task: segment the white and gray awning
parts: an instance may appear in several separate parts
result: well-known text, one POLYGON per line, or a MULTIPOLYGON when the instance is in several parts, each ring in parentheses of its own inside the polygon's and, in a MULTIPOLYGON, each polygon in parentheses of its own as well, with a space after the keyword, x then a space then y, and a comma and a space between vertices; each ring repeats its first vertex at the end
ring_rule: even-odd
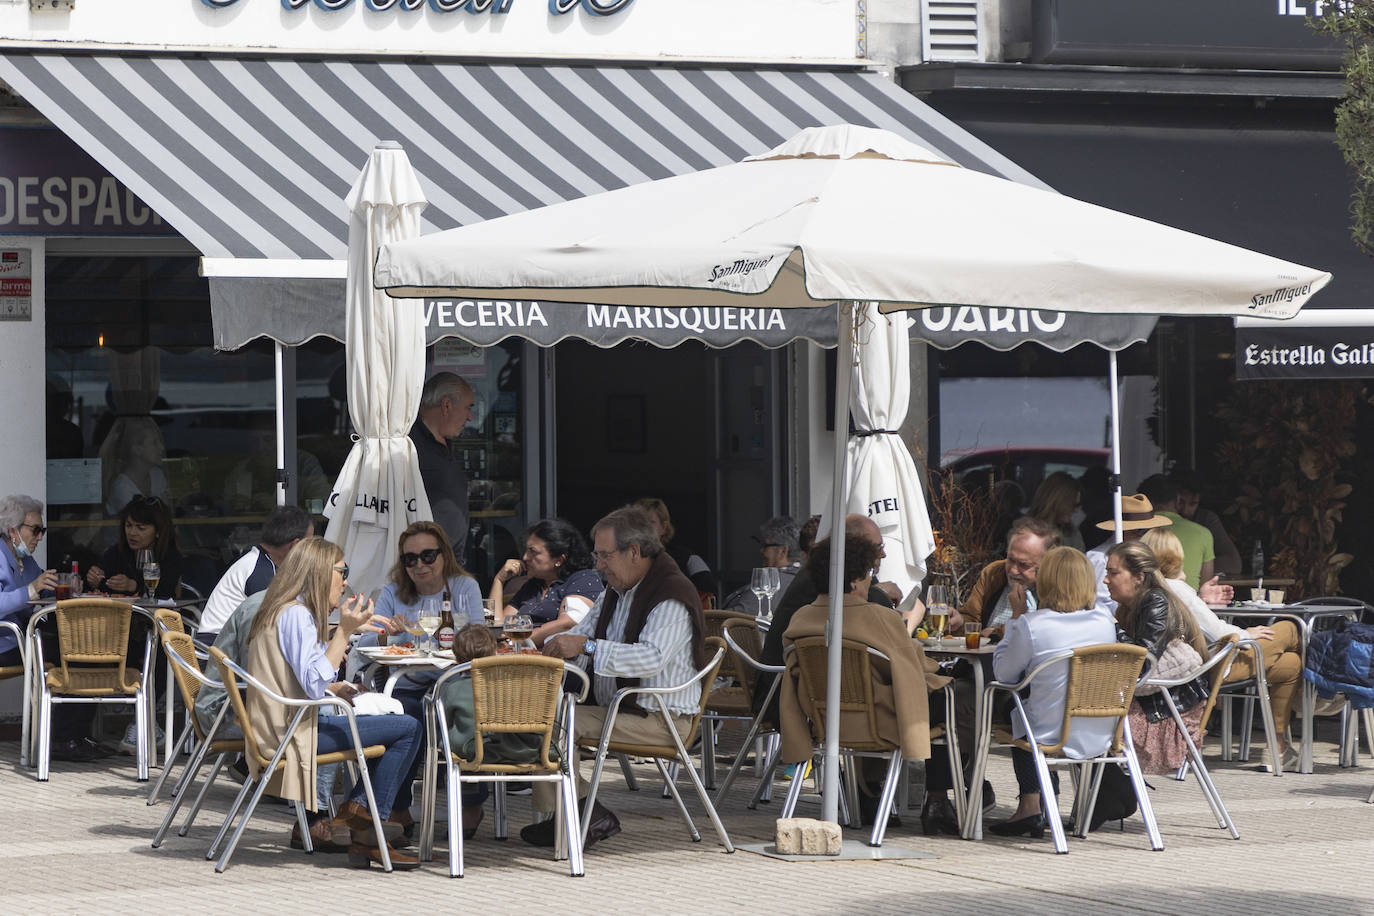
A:
MULTIPOLYGON (((936 150, 965 166, 1043 188, 1036 178, 886 79, 853 70, 679 66, 546 65, 136 52, 88 53, 27 50, 0 52, 0 76, 199 249, 210 285, 216 348, 234 349, 262 335, 293 345, 319 335, 343 339, 347 214, 343 199, 375 142, 393 138, 403 143, 429 198, 423 231, 432 232, 662 177, 727 164, 773 147, 805 126, 850 123, 886 128, 936 150)), ((693 338, 718 346, 746 339, 777 346, 802 337, 833 346, 833 321, 783 315, 788 326, 779 330, 771 316, 724 314, 712 309, 671 320, 561 306, 539 309, 547 326, 521 325, 513 316, 530 314, 529 303, 441 303, 428 303, 430 341, 450 335, 484 345, 514 334, 548 344, 571 335, 607 346, 629 337, 669 345, 693 338)), ((939 214, 913 214, 913 219, 939 219, 939 214)))

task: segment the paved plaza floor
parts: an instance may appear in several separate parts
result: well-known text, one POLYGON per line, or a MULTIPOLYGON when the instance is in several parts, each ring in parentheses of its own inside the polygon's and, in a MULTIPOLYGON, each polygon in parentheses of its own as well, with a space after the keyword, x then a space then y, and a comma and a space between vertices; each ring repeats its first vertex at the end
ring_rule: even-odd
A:
MULTIPOLYGON (((350 870, 343 855, 305 855, 286 846, 291 815, 280 805, 255 816, 227 873, 218 876, 203 854, 235 787, 227 782, 213 792, 206 811, 187 837, 171 836, 160 850, 149 845, 167 804, 145 805, 148 784, 136 783, 131 757, 85 764, 54 763, 51 781, 42 785, 18 761, 18 742, 0 742, 0 792, 7 815, 0 838, 6 913, 58 913, 82 910, 146 915, 194 909, 205 913, 408 913, 450 911, 473 913, 809 913, 1134 914, 1374 913, 1374 807, 1364 802, 1374 784, 1374 767, 1338 768, 1332 719, 1318 729, 1316 773, 1278 778, 1257 771, 1259 742, 1252 763, 1220 762, 1215 740, 1207 745, 1209 766, 1242 834, 1237 842, 1216 825, 1195 782, 1149 777, 1166 849, 1151 853, 1139 817, 1070 843, 1069 855, 1055 856, 1050 841, 922 837, 915 809, 887 833, 887 843, 934 856, 899 860, 786 862, 742 850, 727 856, 694 798, 688 798, 704 840, 693 844, 649 764, 638 768, 641 791, 628 792, 615 772, 602 797, 621 817, 623 832, 588 852, 585 878, 570 879, 565 864, 515 838, 501 843, 492 839, 490 811, 477 839, 467 844, 467 878, 448 878, 445 847, 417 873, 350 870)), ((756 782, 748 775, 737 784, 721 813, 736 844, 770 842, 785 783, 779 780, 775 801, 750 812, 744 805, 756 782)), ((999 805, 991 820, 1007 816, 1016 792, 1006 754, 989 763, 999 805)), ((513 798, 512 834, 528 817, 527 799, 513 798)), ((816 805, 803 805, 798 815, 815 816, 816 805)))

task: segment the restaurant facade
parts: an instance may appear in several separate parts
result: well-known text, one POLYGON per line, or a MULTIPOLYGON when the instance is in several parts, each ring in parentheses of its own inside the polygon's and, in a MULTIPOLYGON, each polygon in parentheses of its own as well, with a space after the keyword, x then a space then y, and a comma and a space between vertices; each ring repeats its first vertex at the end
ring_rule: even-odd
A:
MULTIPOLYGON (((86 563, 114 538, 112 489, 121 476, 172 504, 191 582, 203 589, 251 542, 280 485, 287 499, 320 511, 351 443, 344 377, 345 194, 376 141, 400 140, 429 195, 423 231, 435 231, 625 185, 734 161, 769 148, 807 125, 849 122, 890 129, 967 166, 1033 184, 1035 178, 898 87, 864 57, 864 6, 805 0, 704 0, 686 7, 627 0, 454 2, 145 0, 136 18, 93 2, 9 6, 0 11, 0 78, 8 89, 0 110, 0 363, 6 378, 5 490, 43 495, 49 505, 48 566, 70 558, 86 563), (278 418, 288 455, 279 468, 274 456, 278 418)), ((455 445, 469 473, 474 528, 466 561, 481 578, 510 554, 528 521, 557 512, 585 528, 609 507, 641 495, 665 499, 686 542, 723 573, 754 565, 756 525, 774 513, 806 514, 830 487, 824 346, 834 346, 833 323, 825 317, 706 308, 661 315, 589 304, 572 314, 541 302, 426 301, 430 370, 450 369, 469 379, 477 394, 476 418, 455 445)))

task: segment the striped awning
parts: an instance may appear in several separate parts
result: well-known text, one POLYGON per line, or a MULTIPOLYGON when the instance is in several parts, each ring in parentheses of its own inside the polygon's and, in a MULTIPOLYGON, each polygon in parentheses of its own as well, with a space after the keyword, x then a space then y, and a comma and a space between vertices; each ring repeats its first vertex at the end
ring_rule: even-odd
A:
MULTIPOLYGON (((343 200, 376 141, 394 138, 403 144, 430 200, 423 231, 432 232, 624 186, 724 164, 767 150, 807 126, 852 123, 892 130, 971 168, 1042 187, 1037 179, 886 79, 856 70, 666 66, 549 65, 164 53, 97 53, 6 50, 0 53, 0 77, 73 139, 203 253, 202 270, 210 280, 216 347, 232 350, 261 335, 294 345, 319 335, 343 339, 347 212, 343 200)), ((471 329, 431 327, 430 339, 452 335, 472 339, 471 329)))

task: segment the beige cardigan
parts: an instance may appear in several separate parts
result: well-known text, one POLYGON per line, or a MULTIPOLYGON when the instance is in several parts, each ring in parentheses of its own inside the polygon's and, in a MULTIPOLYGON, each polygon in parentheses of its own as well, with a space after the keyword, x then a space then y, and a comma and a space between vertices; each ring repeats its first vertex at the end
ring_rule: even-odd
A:
MULTIPOLYGON (((317 710, 308 710, 295 732, 279 765, 268 783, 267 792, 304 803, 309 811, 316 811, 316 788, 317 710)), ((276 694, 293 699, 308 699, 297 678, 281 651, 278 634, 275 628, 249 641, 245 669, 276 694)), ((297 709, 269 700, 249 688, 246 708, 263 753, 270 759, 284 736, 297 709)), ((246 757, 252 776, 258 776, 258 762, 249 753, 246 757)))

